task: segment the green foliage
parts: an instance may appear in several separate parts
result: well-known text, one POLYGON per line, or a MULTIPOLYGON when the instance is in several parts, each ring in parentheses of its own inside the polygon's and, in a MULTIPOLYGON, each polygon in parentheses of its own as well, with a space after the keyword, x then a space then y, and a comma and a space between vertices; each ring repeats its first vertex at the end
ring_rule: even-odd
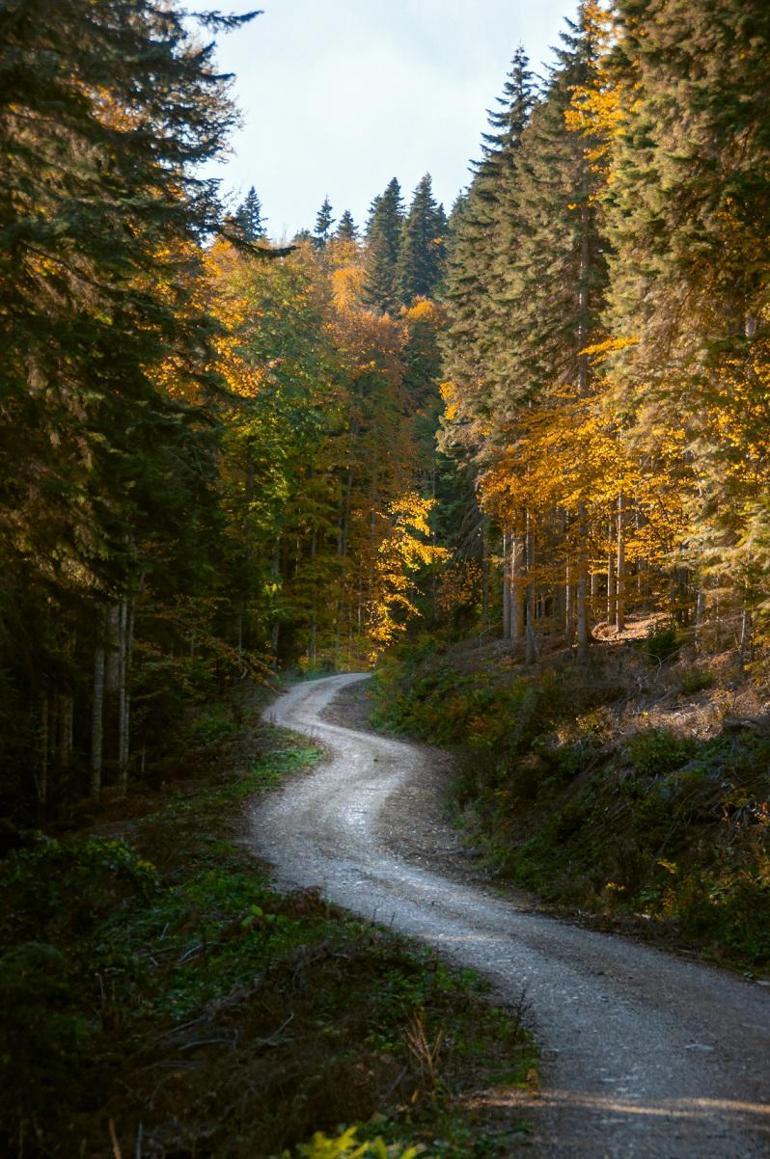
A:
POLYGON ((714 672, 705 667, 699 667, 690 667, 683 670, 680 677, 680 685, 682 693, 686 695, 692 695, 713 687, 717 681, 714 672))
POLYGON ((645 655, 653 663, 661 664, 672 660, 677 656, 682 644, 682 640, 674 624, 658 624, 645 639, 644 644, 645 655))
MULTIPOLYGON (((441 1155, 453 1159, 494 1153, 449 1093, 473 1085, 492 1068, 519 1083, 534 1062, 532 1047, 515 1014, 492 1008, 477 978, 448 969, 431 955, 363 922, 347 919, 309 890, 283 896, 272 890, 264 870, 240 844, 243 800, 319 757, 318 749, 299 746, 281 730, 261 729, 249 741, 261 753, 246 771, 172 793, 159 809, 131 821, 132 842, 98 838, 42 842, 9 858, 0 875, 0 998, 4 1013, 0 1036, 0 1146, 12 1154, 21 1133, 46 1151, 102 1153, 105 1145, 105 1114, 113 1117, 124 1152, 139 1130, 173 1148, 232 1147, 262 1153, 400 1156, 424 1152, 423 1142, 442 1136, 441 1155), (442 1053, 439 1072, 423 1076, 419 1027, 427 1044, 444 1034, 453 1046, 442 1053), (183 1071, 184 1084, 165 1083, 163 1099, 157 1100, 158 1074, 183 1071), (339 1137, 339 1122, 353 1125, 339 1137)), ((203 720, 227 717, 212 705, 203 720)))
POLYGON ((624 747, 624 754, 633 769, 639 776, 648 777, 658 776, 680 768, 693 756, 696 749, 695 742, 687 738, 679 737, 667 729, 661 728, 639 730, 631 735, 624 747))

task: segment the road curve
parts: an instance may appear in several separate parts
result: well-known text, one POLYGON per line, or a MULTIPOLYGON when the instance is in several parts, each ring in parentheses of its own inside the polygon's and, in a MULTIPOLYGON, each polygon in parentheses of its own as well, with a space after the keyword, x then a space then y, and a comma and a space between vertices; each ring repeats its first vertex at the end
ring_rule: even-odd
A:
MULTIPOLYGON (((516 1001, 525 987, 544 1060, 544 1092, 539 1096, 510 1095, 511 1113, 533 1119, 536 1133, 525 1147, 533 1155, 648 1156, 658 1158, 770 1156, 770 994, 760 986, 706 966, 690 963, 619 937, 593 932, 519 907, 482 886, 464 884, 401 858, 392 826, 394 794, 413 801, 429 770, 430 752, 413 745, 327 723, 319 715, 341 688, 363 676, 346 674, 295 686, 268 711, 268 719, 320 741, 331 755, 318 769, 258 803, 252 818, 255 850, 274 865, 278 881, 288 886, 318 886, 329 899, 362 916, 375 919, 440 948, 446 956, 485 975, 503 999, 516 1001), (391 818, 386 839, 382 817, 391 818)), ((402 824, 410 825, 408 807, 402 824)))

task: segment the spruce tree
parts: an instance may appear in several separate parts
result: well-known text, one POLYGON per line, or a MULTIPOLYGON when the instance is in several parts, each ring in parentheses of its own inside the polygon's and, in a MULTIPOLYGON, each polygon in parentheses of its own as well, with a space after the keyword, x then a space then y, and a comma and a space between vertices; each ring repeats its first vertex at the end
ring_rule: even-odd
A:
POLYGON ((398 309, 397 268, 403 219, 403 203, 398 179, 393 178, 383 193, 375 198, 371 206, 366 238, 365 275, 363 298, 366 304, 373 309, 383 312, 393 313, 398 309))
MULTIPOLYGON (((6 82, 0 93, 0 351, 4 378, 0 410, 0 550, 4 563, 0 609, 24 605, 27 615, 0 635, 0 668, 23 710, 15 722, 16 737, 45 736, 40 748, 28 742, 17 766, 28 793, 36 776, 70 766, 74 740, 90 734, 87 691, 109 613, 119 613, 122 648, 118 740, 101 728, 101 702, 94 690, 92 718, 100 704, 91 787, 98 788, 102 740, 110 742, 123 786, 128 759, 128 679, 133 600, 141 581, 145 595, 186 578, 191 595, 212 541, 202 527, 211 500, 215 458, 212 423, 201 406, 212 380, 214 326, 191 289, 203 240, 222 223, 215 181, 201 176, 201 164, 219 152, 235 116, 213 61, 214 44, 195 44, 184 13, 143 0, 105 0, 101 3, 20 1, 0 7, 0 69, 6 82), (53 754, 48 725, 53 710, 63 722, 58 749, 53 754)), ((208 28, 235 26, 242 21, 203 14, 208 28)), ((0 765, 14 736, 5 734, 0 765)))
POLYGON ((234 215, 234 221, 240 234, 245 241, 252 242, 266 238, 266 223, 267 219, 263 217, 261 203, 253 185, 249 190, 246 197, 237 209, 234 215))
POLYGON ((506 287, 509 264, 515 259, 518 243, 515 209, 518 195, 516 176, 520 144, 534 104, 534 84, 525 53, 518 48, 499 103, 501 109, 489 112, 490 132, 483 134, 481 161, 475 163, 472 185, 452 209, 447 242, 447 271, 442 295, 449 314, 444 339, 445 375, 456 384, 463 420, 452 428, 451 438, 476 451, 489 423, 493 383, 500 373, 499 360, 511 341, 507 333, 510 309, 506 287))
POLYGON ((334 218, 331 204, 327 195, 317 214, 314 231, 315 244, 321 249, 325 247, 331 235, 331 230, 335 219, 334 218))
POLYGON ((446 217, 443 208, 433 198, 431 177, 427 173, 417 185, 410 208, 403 224, 396 271, 397 289, 398 298, 403 305, 410 305, 416 297, 430 297, 434 295, 443 273, 444 265, 444 245, 447 227, 446 217))
POLYGON ((346 209, 341 216, 335 234, 335 238, 340 241, 355 242, 358 240, 358 230, 350 210, 346 209))

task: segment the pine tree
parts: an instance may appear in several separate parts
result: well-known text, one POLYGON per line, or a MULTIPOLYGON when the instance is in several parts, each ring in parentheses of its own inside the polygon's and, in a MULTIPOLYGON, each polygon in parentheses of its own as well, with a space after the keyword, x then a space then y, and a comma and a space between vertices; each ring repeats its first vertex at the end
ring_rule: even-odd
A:
POLYGON ((234 220, 242 237, 245 241, 252 242, 262 239, 266 237, 266 225, 267 219, 263 217, 261 203, 253 185, 249 190, 246 197, 234 214, 234 220))
POLYGON ((397 179, 393 178, 382 195, 375 198, 371 206, 366 238, 364 300, 367 305, 382 312, 394 313, 398 309, 397 268, 404 212, 400 186, 397 179))
POLYGON ((331 229, 335 219, 334 218, 331 204, 327 196, 317 214, 314 231, 314 239, 317 247, 323 249, 326 245, 331 235, 331 229))
POLYGON ((444 262, 444 245, 447 227, 446 217, 443 208, 433 198, 431 177, 427 173, 417 185, 411 205, 403 224, 396 271, 397 291, 400 302, 404 305, 410 305, 416 297, 433 297, 443 274, 444 262))

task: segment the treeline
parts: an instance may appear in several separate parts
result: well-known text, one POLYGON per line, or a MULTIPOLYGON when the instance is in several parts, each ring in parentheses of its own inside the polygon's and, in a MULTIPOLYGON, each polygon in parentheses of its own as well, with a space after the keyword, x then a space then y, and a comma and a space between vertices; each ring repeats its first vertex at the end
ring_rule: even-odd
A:
POLYGON ((523 51, 517 53, 470 188, 451 218, 448 262, 444 446, 473 469, 481 503, 498 537, 491 550, 502 563, 504 632, 527 658, 566 639, 584 655, 597 622, 621 633, 633 609, 658 609, 693 629, 702 647, 736 647, 745 661, 766 620, 770 539, 768 252, 770 192, 770 9, 760 0, 617 0, 612 6, 584 2, 567 30, 545 86, 536 84, 523 51))
POLYGON ((386 212, 377 198, 363 243, 348 213, 335 231, 329 204, 314 236, 279 250, 268 241, 260 201, 253 189, 235 213, 227 214, 200 164, 221 152, 235 115, 206 34, 238 27, 245 19, 203 14, 195 24, 177 7, 134 0, 107 0, 97 5, 14 0, 0 11, 0 131, 4 160, 0 179, 0 322, 3 385, 0 397, 0 813, 24 824, 105 787, 124 792, 133 777, 151 775, 190 699, 206 697, 240 676, 265 674, 276 665, 350 665, 366 661, 400 631, 413 609, 414 577, 438 556, 429 527, 432 436, 438 416, 438 309, 424 297, 438 278, 443 220, 426 177, 407 211, 393 182, 386 212), (393 253, 371 256, 391 228, 398 232, 393 253), (398 288, 393 299, 379 296, 385 270, 398 288), (426 249, 434 264, 431 283, 421 265, 426 249))

